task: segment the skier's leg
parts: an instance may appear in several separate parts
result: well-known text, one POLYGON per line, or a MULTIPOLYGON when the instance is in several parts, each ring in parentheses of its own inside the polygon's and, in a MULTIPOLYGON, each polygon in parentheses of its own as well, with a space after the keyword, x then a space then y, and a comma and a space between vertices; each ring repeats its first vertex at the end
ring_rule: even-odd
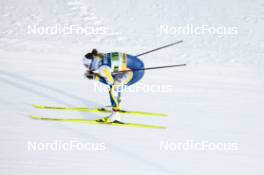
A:
POLYGON ((133 78, 133 73, 131 72, 128 72, 124 73, 114 76, 115 81, 111 89, 110 90, 110 97, 113 108, 113 110, 121 110, 121 93, 124 88, 129 81, 133 78))
POLYGON ((113 112, 109 117, 109 120, 112 121, 119 121, 121 118, 118 112, 121 110, 121 92, 126 85, 133 77, 133 73, 131 72, 127 72, 125 73, 121 73, 123 74, 114 77, 115 81, 113 85, 111 87, 109 91, 110 98, 112 106, 113 112))
POLYGON ((120 101, 120 96, 121 92, 119 87, 115 85, 111 85, 113 86, 110 86, 109 94, 112 107, 112 111, 111 115, 108 116, 106 120, 108 122, 112 122, 119 121, 120 119, 119 111, 121 110, 120 101))
POLYGON ((107 66, 102 66, 99 72, 101 76, 105 78, 106 81, 110 86, 109 94, 113 112, 112 113, 110 116, 106 117, 104 121, 111 122, 115 121, 119 121, 120 119, 119 111, 121 110, 121 104, 120 106, 121 100, 121 92, 123 88, 133 77, 133 72, 128 72, 117 75, 114 78, 112 75, 109 67, 107 66))
POLYGON ((113 111, 117 112, 121 110, 120 103, 120 97, 118 95, 119 93, 116 88, 114 84, 113 86, 110 87, 109 91, 109 95, 112 108, 112 112, 113 111))
POLYGON ((121 110, 120 101, 120 97, 121 91, 118 90, 121 90, 117 87, 119 86, 114 85, 110 85, 109 94, 112 107, 112 113, 108 116, 102 119, 99 119, 96 121, 101 122, 108 122, 123 123, 121 122, 120 122, 120 118, 119 111, 121 110))
POLYGON ((102 66, 98 69, 97 73, 106 80, 106 81, 108 85, 112 85, 114 83, 114 79, 111 73, 111 70, 109 66, 102 66))
POLYGON ((132 80, 133 76, 134 75, 132 71, 126 71, 128 72, 121 73, 114 76, 115 82, 114 80, 114 84, 119 85, 123 85, 121 86, 127 85, 128 82, 132 80))
POLYGON ((115 85, 111 86, 111 87, 109 91, 110 99, 112 105, 113 111, 117 111, 121 110, 121 104, 120 106, 121 98, 121 92, 123 87, 122 87, 119 85, 115 85))

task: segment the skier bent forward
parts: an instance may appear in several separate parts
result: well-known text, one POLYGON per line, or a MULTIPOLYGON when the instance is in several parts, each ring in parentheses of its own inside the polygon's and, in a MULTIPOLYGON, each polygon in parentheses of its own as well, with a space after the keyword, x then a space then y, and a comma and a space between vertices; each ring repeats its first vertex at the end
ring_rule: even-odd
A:
POLYGON ((115 52, 103 54, 98 52, 96 49, 93 49, 92 52, 86 54, 83 59, 83 63, 88 70, 86 71, 85 75, 88 79, 95 80, 99 81, 109 86, 109 94, 112 107, 112 111, 111 115, 97 121, 104 122, 108 122, 121 123, 120 118, 119 112, 121 109, 121 92, 124 86, 129 86, 137 82, 142 78, 144 74, 144 70, 141 70, 144 68, 144 64, 141 60, 134 56, 123 53, 115 52))

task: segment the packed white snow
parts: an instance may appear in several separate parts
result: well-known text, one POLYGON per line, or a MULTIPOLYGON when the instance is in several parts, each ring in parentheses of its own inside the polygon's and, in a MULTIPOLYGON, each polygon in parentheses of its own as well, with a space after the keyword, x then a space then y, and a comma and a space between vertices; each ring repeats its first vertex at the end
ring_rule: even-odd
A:
POLYGON ((201 0, 145 0, 114 0, 110 1, 98 0, 0 0, 0 147, 0 174, 82 174, 155 174, 221 175, 246 174, 264 175, 263 163, 264 159, 263 125, 264 107, 264 37, 263 33, 264 21, 264 2, 260 0, 223 0, 219 1, 201 0), (181 44, 140 57, 147 67, 186 63, 187 67, 181 67, 146 71, 145 76, 135 89, 122 95, 122 108, 130 110, 156 112, 169 114, 167 118, 149 117, 123 116, 123 121, 130 122, 166 126, 167 130, 162 130, 52 122, 33 120, 28 116, 33 115, 54 118, 72 118, 95 119, 103 116, 91 113, 34 109, 31 105, 36 104, 54 106, 83 107, 101 107, 110 104, 108 93, 98 91, 99 83, 84 78, 83 74, 85 70, 81 62, 82 56, 95 47, 102 52, 120 51, 134 55, 179 40, 185 41, 181 44), (201 32, 201 28, 207 29, 201 32))

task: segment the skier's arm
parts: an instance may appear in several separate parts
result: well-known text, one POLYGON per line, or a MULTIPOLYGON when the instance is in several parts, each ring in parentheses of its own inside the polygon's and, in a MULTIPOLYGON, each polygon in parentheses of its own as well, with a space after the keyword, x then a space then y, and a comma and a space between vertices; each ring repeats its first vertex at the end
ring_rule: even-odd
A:
POLYGON ((96 58, 95 58, 91 60, 86 61, 88 60, 86 59, 85 58, 83 62, 84 64, 84 65, 87 69, 84 75, 86 75, 84 76, 91 80, 96 79, 94 80, 98 80, 100 79, 100 75, 99 77, 97 70, 98 72, 99 63, 100 59, 96 58))
POLYGON ((101 59, 96 57, 94 59, 93 57, 91 64, 89 66, 89 70, 92 72, 96 73, 97 69, 98 70, 100 63, 101 59))

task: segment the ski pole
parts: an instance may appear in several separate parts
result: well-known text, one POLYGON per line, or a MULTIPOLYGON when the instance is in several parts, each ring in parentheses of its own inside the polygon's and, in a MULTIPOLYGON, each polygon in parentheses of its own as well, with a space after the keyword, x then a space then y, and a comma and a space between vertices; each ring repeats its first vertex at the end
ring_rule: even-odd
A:
POLYGON ((181 40, 176 42, 160 47, 155 49, 145 52, 142 53, 135 56, 137 57, 150 53, 158 50, 162 50, 161 49, 169 47, 183 42, 183 40, 181 40))
MULTIPOLYGON (((116 74, 132 71, 137 71, 148 70, 159 69, 168 68, 175 67, 186 66, 186 64, 179 64, 175 65, 170 65, 164 66, 150 67, 146 68, 138 69, 125 70, 121 71, 113 72, 112 75, 116 75, 116 74)), ((93 73, 93 74, 98 76, 101 77, 101 75, 97 73, 93 73)), ((84 75, 88 78, 89 78, 86 74, 84 75)))
POLYGON ((127 70, 122 71, 114 72, 114 74, 123 73, 121 72, 135 71, 147 70, 156 69, 168 68, 175 67, 186 66, 186 64, 178 64, 176 65, 171 65, 165 66, 151 67, 139 69, 135 69, 127 70))

